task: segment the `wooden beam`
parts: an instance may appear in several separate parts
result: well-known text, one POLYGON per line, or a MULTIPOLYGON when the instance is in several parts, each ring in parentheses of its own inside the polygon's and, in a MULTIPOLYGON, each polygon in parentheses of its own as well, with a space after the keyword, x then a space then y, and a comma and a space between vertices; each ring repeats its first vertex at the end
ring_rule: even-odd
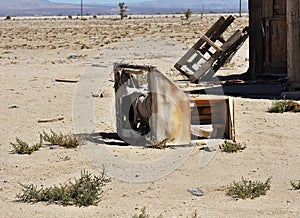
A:
POLYGON ((207 37, 208 36, 203 35, 202 37, 205 42, 206 42, 212 47, 218 51, 223 51, 223 49, 222 49, 207 37))
POLYGON ((262 0, 250 0, 248 1, 249 13, 249 67, 249 72, 251 76, 252 79, 254 79, 258 76, 262 74, 263 68, 263 39, 265 32, 263 24, 262 13, 262 0))
POLYGON ((287 39, 288 37, 287 44, 287 51, 288 73, 288 84, 289 82, 291 88, 298 88, 300 83, 300 64, 299 60, 300 54, 300 0, 288 0, 287 3, 287 39))

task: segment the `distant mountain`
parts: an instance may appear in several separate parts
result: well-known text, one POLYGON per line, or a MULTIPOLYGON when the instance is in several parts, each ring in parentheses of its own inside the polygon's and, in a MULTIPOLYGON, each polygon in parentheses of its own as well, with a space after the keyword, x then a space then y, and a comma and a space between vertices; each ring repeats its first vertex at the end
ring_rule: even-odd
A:
MULTIPOLYGON (((182 0, 145 0, 145 1, 141 3, 137 3, 127 4, 133 9, 138 8, 140 9, 145 8, 149 10, 154 8, 158 10, 168 10, 171 12, 177 12, 181 13, 185 9, 191 9, 197 13, 203 10, 206 12, 212 12, 217 11, 217 12, 221 11, 226 12, 235 12, 239 10, 239 1, 237 0, 182 0)), ((242 10, 245 12, 249 11, 248 10, 248 0, 243 0, 242 3, 242 10)))
MULTIPOLYGON (((10 1, 0 1, 0 16, 35 16, 58 15, 76 15, 81 13, 80 5, 76 4, 70 4, 54 3, 47 0, 12 0, 10 1)), ((111 6, 93 5, 84 5, 84 13, 88 13, 95 14, 102 13, 108 10, 108 11, 112 8, 111 6)))
MULTIPOLYGON (((146 7, 151 7, 172 8, 194 8, 192 9, 198 8, 202 8, 202 5, 204 8, 213 9, 237 9, 239 6, 239 1, 237 0, 201 0, 183 0, 185 1, 179 0, 145 0, 145 1, 141 3, 131 4, 134 5, 139 5, 139 6, 143 5, 146 7)), ((247 7, 248 1, 243 1, 243 6, 247 7)))
MULTIPOLYGON (((239 7, 239 1, 237 0, 188 0, 145 0, 144 2, 138 3, 127 3, 128 9, 127 14, 146 14, 169 13, 182 13, 184 9, 192 9, 195 13, 199 13, 203 8, 205 12, 236 12, 239 7)), ((48 0, 17 0, 3 1, 0 1, 0 16, 26 16, 57 15, 75 15, 80 14, 80 4, 70 4, 54 3, 48 0)), ((118 14, 119 12, 117 4, 107 4, 103 5, 97 3, 88 5, 84 4, 84 14, 118 14)), ((247 12, 247 2, 243 1, 243 10, 247 12)))

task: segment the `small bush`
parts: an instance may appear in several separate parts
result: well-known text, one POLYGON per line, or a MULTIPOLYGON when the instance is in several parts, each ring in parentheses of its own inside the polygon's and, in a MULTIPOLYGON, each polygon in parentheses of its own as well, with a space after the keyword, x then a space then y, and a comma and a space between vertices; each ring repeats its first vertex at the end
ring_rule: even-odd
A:
POLYGON ((5 20, 11 20, 11 16, 6 16, 5 20))
POLYGON ((184 11, 184 15, 187 20, 191 17, 192 13, 192 10, 190 9, 188 9, 184 11))
POLYGON ((68 18, 71 19, 72 19, 72 15, 68 15, 68 18))
MULTIPOLYGON (((146 207, 144 207, 139 211, 141 211, 139 215, 135 214, 132 218, 149 218, 153 216, 150 216, 150 215, 146 213, 146 207)), ((157 218, 162 218, 164 217, 160 214, 157 218)))
POLYGON ((22 192, 16 195, 18 201, 22 202, 33 203, 42 202, 46 202, 50 204, 58 204, 66 206, 70 205, 83 206, 97 205, 101 199, 103 193, 103 187, 112 180, 106 177, 104 171, 98 176, 93 176, 87 172, 83 171, 80 178, 76 179, 74 183, 70 182, 64 185, 50 187, 48 188, 43 188, 38 189, 35 185, 20 185, 23 187, 22 192))
POLYGON ((196 209, 192 215, 192 218, 196 218, 200 217, 200 215, 199 217, 196 209))
POLYGON ((14 143, 10 142, 13 148, 13 152, 19 154, 31 154, 35 151, 39 150, 41 148, 42 144, 42 135, 40 135, 40 139, 39 143, 33 144, 35 145, 30 145, 27 143, 23 141, 18 138, 16 138, 16 143, 14 143))
POLYGON ((122 19, 128 15, 124 14, 126 13, 128 7, 124 5, 126 4, 123 2, 119 2, 118 6, 119 4, 119 8, 121 19, 122 19))
POLYGON ((290 180, 291 185, 294 190, 300 190, 300 181, 299 179, 298 183, 291 181, 290 180))
POLYGON ((240 143, 233 142, 231 141, 225 140, 222 145, 219 145, 219 149, 220 148, 222 152, 232 153, 243 150, 247 147, 246 146, 240 143))
POLYGON ((270 113, 281 113, 290 111, 295 112, 300 112, 300 106, 297 102, 290 100, 281 100, 277 101, 273 101, 271 107, 266 110, 270 113))
POLYGON ((168 142, 172 142, 174 139, 165 138, 160 141, 151 140, 151 144, 150 147, 158 149, 164 149, 170 146, 167 145, 168 142))
POLYGON ((55 133, 52 129, 51 131, 50 129, 51 133, 50 135, 43 131, 43 140, 47 142, 48 142, 53 145, 57 145, 68 148, 76 148, 78 145, 79 147, 80 142, 79 140, 74 134, 70 133, 66 135, 65 135, 60 132, 61 133, 55 133))
POLYGON ((132 218, 150 218, 150 215, 148 214, 146 214, 146 207, 144 207, 141 209, 141 213, 139 215, 135 214, 132 218))
POLYGON ((253 199, 262 196, 260 195, 265 195, 266 193, 270 188, 271 177, 266 180, 268 181, 264 182, 247 180, 242 177, 242 181, 238 182, 234 182, 227 187, 226 195, 230 196, 236 199, 244 199, 249 198, 253 199))

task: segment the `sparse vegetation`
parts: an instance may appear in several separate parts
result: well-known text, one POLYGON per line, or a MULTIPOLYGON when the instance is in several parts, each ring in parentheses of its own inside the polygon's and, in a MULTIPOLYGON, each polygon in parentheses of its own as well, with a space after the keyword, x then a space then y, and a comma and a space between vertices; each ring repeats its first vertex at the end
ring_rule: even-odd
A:
POLYGON ((65 135, 62 133, 56 133, 52 130, 50 130, 51 132, 51 134, 47 134, 44 130, 43 133, 43 139, 44 141, 49 143, 52 145, 57 145, 68 148, 75 148, 80 145, 80 141, 74 134, 70 133, 65 135))
POLYGON ((101 199, 104 192, 102 188, 112 180, 107 178, 103 170, 99 176, 93 176, 86 171, 82 171, 80 179, 76 179, 74 183, 70 182, 64 185, 50 187, 48 188, 41 187, 43 188, 38 189, 36 185, 22 185, 23 188, 20 194, 15 195, 20 202, 34 203, 41 202, 46 202, 50 204, 58 204, 66 206, 70 205, 83 206, 97 205, 101 199))
POLYGON ((16 143, 14 143, 10 142, 13 148, 12 152, 14 153, 21 154, 31 154, 35 151, 39 150, 41 147, 43 143, 43 141, 50 143, 52 145, 56 145, 68 148, 75 148, 80 145, 80 139, 73 134, 70 133, 65 135, 61 133, 56 133, 52 130, 51 129, 51 134, 47 134, 44 130, 42 134, 40 134, 40 142, 33 145, 30 145, 26 142, 21 140, 18 138, 16 138, 16 143))
POLYGON ((267 109, 269 113, 281 113, 290 111, 295 112, 300 112, 300 104, 292 100, 279 100, 277 101, 273 101, 271 107, 267 109))
POLYGON ((123 2, 119 2, 119 9, 121 18, 122 20, 125 16, 126 17, 125 11, 126 12, 128 7, 124 5, 126 4, 123 2))
POLYGON ((266 182, 257 181, 253 181, 245 179, 242 176, 242 181, 238 182, 234 182, 227 187, 226 195, 230 196, 236 199, 244 199, 249 198, 253 199, 262 196, 260 195, 265 195, 268 190, 270 189, 271 177, 266 180, 266 182))
POLYGON ((11 20, 11 16, 6 16, 5 20, 11 20))
MULTIPOLYGON (((150 215, 146 213, 146 207, 144 207, 139 211, 141 211, 140 214, 137 215, 136 213, 132 218, 150 218, 150 215)), ((164 216, 160 215, 156 218, 161 218, 164 216)))
POLYGON ((165 138, 159 141, 151 140, 151 143, 150 147, 158 149, 164 149, 170 146, 167 145, 168 142, 172 142, 174 139, 175 138, 169 139, 169 138, 165 138))
POLYGON ((297 184, 297 182, 290 181, 290 183, 293 189, 296 190, 300 190, 300 179, 297 184))
POLYGON ((23 141, 18 138, 16 138, 16 143, 14 143, 10 142, 13 148, 13 152, 19 154, 31 154, 35 151, 39 150, 41 148, 42 144, 42 135, 40 135, 40 139, 39 143, 33 144, 35 145, 30 145, 26 142, 23 141))
POLYGON ((139 215, 135 214, 132 218, 150 218, 150 215, 148 214, 146 214, 146 207, 144 207, 141 209, 141 213, 139 215))
POLYGON ((221 144, 223 145, 219 145, 219 149, 220 148, 222 152, 233 153, 244 150, 246 147, 246 146, 240 143, 230 141, 226 140, 221 144))
POLYGON ((203 5, 202 4, 202 9, 200 13, 200 18, 203 19, 204 11, 203 5))
POLYGON ((72 15, 68 15, 68 18, 71 19, 72 19, 72 15))
POLYGON ((196 218, 200 217, 200 215, 199 217, 196 209, 194 212, 195 213, 193 213, 191 218, 196 218))
POLYGON ((192 14, 192 10, 190 9, 188 9, 184 11, 185 18, 188 20, 190 18, 192 14))

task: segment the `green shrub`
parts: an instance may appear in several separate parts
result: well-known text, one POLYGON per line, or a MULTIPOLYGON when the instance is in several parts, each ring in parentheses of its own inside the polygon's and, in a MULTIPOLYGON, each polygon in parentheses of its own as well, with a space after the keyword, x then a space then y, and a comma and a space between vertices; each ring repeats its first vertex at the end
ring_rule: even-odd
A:
POLYGON ((281 113, 290 111, 295 112, 300 112, 300 106, 297 102, 290 100, 281 100, 277 101, 273 101, 271 107, 266 110, 270 113, 281 113))
POLYGON ((238 182, 234 182, 227 187, 226 195, 230 196, 236 199, 244 199, 249 198, 253 199, 262 196, 260 195, 265 195, 268 190, 269 190, 271 186, 270 187, 271 178, 269 178, 264 182, 247 180, 242 177, 242 181, 238 182))
POLYGON ((22 154, 31 154, 35 151, 39 150, 41 148, 42 144, 42 135, 40 135, 40 139, 39 143, 33 144, 35 145, 30 145, 27 143, 23 141, 18 138, 16 138, 16 143, 14 143, 10 142, 13 148, 13 153, 22 154))
POLYGON ((184 11, 184 16, 185 16, 187 20, 191 17, 192 13, 192 10, 190 9, 188 9, 184 11))
POLYGON ((80 178, 76 179, 74 183, 70 182, 63 185, 46 188, 42 188, 38 189, 36 185, 20 185, 23 187, 22 192, 16 195, 17 199, 21 202, 33 203, 42 202, 46 202, 52 204, 58 204, 66 206, 70 205, 83 206, 97 205, 101 199, 103 193, 103 187, 112 180, 106 177, 104 171, 98 176, 93 176, 87 172, 83 171, 80 178))
POLYGON ((123 2, 119 2, 119 5, 118 3, 121 18, 122 19, 127 16, 125 13, 126 12, 128 7, 124 5, 126 4, 123 2))
POLYGON ((78 145, 79 147, 80 142, 79 138, 77 138, 74 134, 70 133, 65 135, 62 133, 56 133, 52 130, 50 130, 51 132, 51 134, 47 134, 44 130, 43 133, 43 140, 53 145, 57 145, 68 148, 76 148, 78 145))
POLYGON ((219 147, 223 153, 224 152, 232 153, 243 150, 247 147, 246 146, 240 143, 233 142, 231 141, 226 140, 221 144, 223 145, 219 145, 219 147))

